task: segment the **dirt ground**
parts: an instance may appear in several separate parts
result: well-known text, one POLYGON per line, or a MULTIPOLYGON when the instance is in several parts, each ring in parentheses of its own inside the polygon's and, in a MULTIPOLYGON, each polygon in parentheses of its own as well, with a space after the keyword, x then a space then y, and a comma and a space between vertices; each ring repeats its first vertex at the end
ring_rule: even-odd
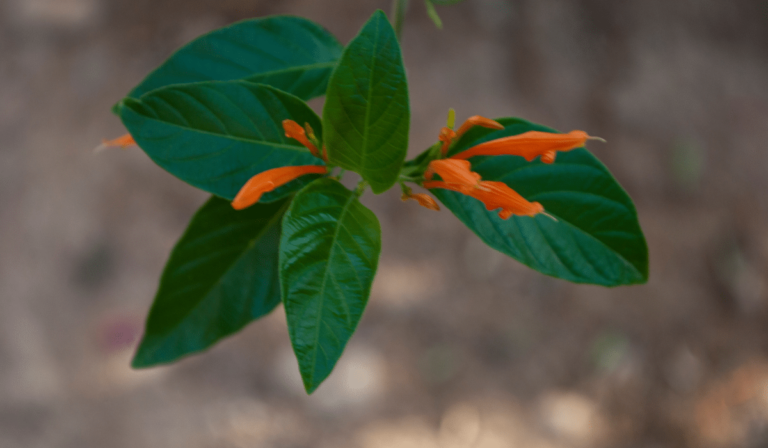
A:
POLYGON ((243 18, 284 13, 306 16, 321 23, 346 43, 377 6, 389 10, 387 0, 1 0, 0 5, 0 447, 49 448, 363 448, 768 447, 768 69, 768 1, 751 0, 468 0, 457 6, 439 8, 446 29, 436 31, 418 0, 413 1, 403 37, 412 107, 411 155, 433 143, 450 107, 459 115, 519 116, 566 131, 581 128, 610 142, 590 145, 635 199, 650 248, 651 280, 647 285, 609 289, 571 284, 540 275, 486 247, 447 211, 437 213, 400 201, 396 192, 362 198, 380 217, 385 242, 379 271, 367 312, 332 377, 312 397, 304 395, 281 309, 207 352, 167 367, 134 372, 127 366, 169 251, 206 195, 171 177, 137 149, 92 154, 100 139, 125 132, 109 107, 181 44, 206 31, 243 18))

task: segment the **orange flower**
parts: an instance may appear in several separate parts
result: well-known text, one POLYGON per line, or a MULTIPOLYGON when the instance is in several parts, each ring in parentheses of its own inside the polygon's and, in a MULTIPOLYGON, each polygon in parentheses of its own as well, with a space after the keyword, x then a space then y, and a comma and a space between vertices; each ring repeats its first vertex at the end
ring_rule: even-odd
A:
POLYGON ((469 118, 465 121, 456 133, 456 138, 459 138, 471 128, 474 126, 480 126, 488 128, 495 129, 499 130, 504 129, 504 126, 494 120, 489 119, 478 115, 469 118))
POLYGON ((467 160, 446 159, 431 161, 426 172, 440 175, 443 181, 434 181, 428 180, 422 184, 426 189, 441 188, 452 190, 475 198, 483 202, 489 211, 501 208, 499 215, 502 219, 507 219, 512 215, 533 216, 539 213, 544 213, 544 208, 540 203, 528 201, 512 189, 502 182, 490 181, 482 181, 479 174, 471 171, 471 165, 467 160))
POLYGON ((424 176, 427 180, 431 180, 435 173, 441 176, 444 182, 467 188, 476 188, 481 179, 480 175, 471 171, 471 166, 470 162, 465 160, 445 159, 438 159, 430 162, 424 176))
POLYGON ((262 195, 303 175, 312 173, 323 174, 327 174, 327 170, 326 166, 308 165, 303 166, 290 166, 271 169, 258 174, 249 179, 239 192, 232 203, 233 208, 240 210, 248 207, 258 202, 262 195))
POLYGON ((551 217, 545 213, 542 205, 538 202, 529 202, 515 191, 502 182, 490 181, 481 181, 473 188, 441 181, 427 181, 422 184, 426 189, 441 188, 456 191, 479 200, 485 204, 487 210, 491 211, 500 208, 499 217, 503 219, 508 219, 511 215, 532 216, 541 213, 551 217))
POLYGON ((554 163, 556 151, 567 151, 584 146, 587 140, 604 140, 598 137, 591 137, 586 132, 576 130, 566 134, 561 134, 533 131, 526 132, 522 134, 497 139, 482 143, 451 157, 455 159, 467 159, 474 156, 515 155, 524 157, 529 162, 540 155, 543 163, 554 163))
POLYGON ((402 193, 401 200, 405 202, 409 199, 415 200, 422 206, 431 210, 438 211, 440 210, 439 206, 433 198, 426 194, 422 193, 402 193))
POLYGON ((457 134, 451 129, 447 127, 443 127, 440 132, 439 139, 443 143, 441 149, 441 153, 444 157, 446 155, 451 144, 456 137, 457 134))
POLYGON ((539 213, 543 213, 545 208, 538 202, 530 202, 504 183, 495 181, 482 181, 480 186, 473 196, 485 204, 486 208, 490 211, 499 208, 503 208, 499 213, 499 217, 503 219, 509 218, 512 214, 524 216, 534 216, 539 213))
POLYGON ((473 116, 468 118, 456 132, 447 127, 442 128, 439 138, 443 143, 441 150, 441 152, 444 157, 447 153, 451 143, 459 138, 470 129, 474 126, 480 126, 493 129, 504 129, 504 126, 493 120, 480 116, 473 116))
MULTIPOLYGON (((286 137, 296 140, 303 145, 308 148, 311 153, 316 157, 321 158, 320 154, 316 145, 307 138, 307 133, 303 127, 293 120, 285 119, 282 123, 286 137)), ((306 125, 311 137, 314 139, 314 133, 308 123, 306 125)))
POLYGON ((116 147, 125 148, 137 144, 133 138, 130 134, 126 134, 122 136, 115 139, 109 140, 103 140, 101 145, 94 149, 94 152, 99 152, 110 147, 116 147))

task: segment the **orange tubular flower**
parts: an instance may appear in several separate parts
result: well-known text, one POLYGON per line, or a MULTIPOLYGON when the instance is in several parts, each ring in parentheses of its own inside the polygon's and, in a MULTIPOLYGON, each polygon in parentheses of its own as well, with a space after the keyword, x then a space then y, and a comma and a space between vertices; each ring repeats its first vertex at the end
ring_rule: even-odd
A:
POLYGON ((443 144, 441 148, 441 152, 444 157, 446 155, 452 142, 453 142, 459 138, 470 129, 474 126, 480 126, 493 129, 504 129, 504 126, 493 120, 480 116, 472 116, 463 123, 459 130, 455 132, 447 127, 443 127, 440 134, 439 139, 443 144))
POLYGON ((544 208, 540 203, 528 201, 504 183, 493 181, 482 181, 479 174, 471 171, 471 165, 467 160, 444 159, 432 161, 429 165, 427 172, 439 174, 444 181, 427 181, 422 184, 426 189, 441 188, 456 191, 475 198, 483 202, 489 211, 501 208, 499 215, 502 219, 507 219, 512 215, 533 216, 539 213, 544 213, 544 208))
POLYGON ((566 134, 559 134, 535 131, 531 131, 518 135, 500 138, 483 143, 452 156, 455 159, 467 159, 474 156, 515 155, 524 157, 529 162, 540 155, 543 163, 554 163, 556 151, 569 151, 576 148, 583 147, 587 140, 604 140, 598 137, 591 137, 586 132, 576 130, 566 134))
POLYGON ((303 175, 312 173, 321 174, 326 174, 328 169, 324 166, 310 165, 303 166, 290 166, 271 169, 258 174, 249 179, 239 192, 231 204, 237 210, 241 210, 257 203, 263 194, 287 183, 303 175))
POLYGON ((480 126, 488 128, 495 129, 499 130, 504 129, 504 126, 494 120, 489 119, 478 115, 469 118, 465 121, 456 133, 456 138, 460 137, 470 129, 474 126, 480 126))
POLYGON ((471 166, 470 162, 465 160, 445 159, 439 159, 430 162, 424 176, 428 180, 432 179, 433 174, 437 173, 442 178, 444 182, 464 188, 469 189, 477 188, 477 186, 481 180, 481 175, 471 171, 471 166))
POLYGON ((103 140, 101 145, 95 148, 94 152, 98 152, 111 147, 119 147, 123 149, 136 144, 135 140, 133 138, 130 134, 126 134, 122 136, 115 139, 109 140, 103 140))
POLYGON ((515 191, 502 182, 490 181, 480 181, 475 187, 469 187, 457 184, 441 181, 427 181, 422 184, 426 189, 441 188, 456 191, 479 200, 484 203, 486 209, 490 211, 500 208, 499 217, 503 219, 508 219, 511 215, 530 216, 532 217, 540 213, 546 214, 542 205, 538 202, 529 202, 515 191))
POLYGON ((482 181, 480 186, 472 196, 484 203, 488 211, 500 208, 499 217, 503 219, 508 219, 511 215, 532 216, 544 212, 543 206, 538 202, 529 202, 518 193, 502 182, 492 181, 482 181))
POLYGON ((440 132, 439 139, 443 143, 441 149, 441 153, 444 157, 446 155, 451 144, 456 137, 457 133, 447 127, 443 127, 440 132))
POLYGON ((434 199, 428 195, 423 193, 402 193, 401 200, 405 202, 409 199, 415 200, 422 206, 428 209, 436 211, 441 211, 438 205, 434 199))
MULTIPOLYGON (((282 122, 286 137, 296 140, 303 145, 308 148, 311 153, 316 157, 321 158, 318 148, 308 139, 305 129, 296 122, 292 120, 287 119, 282 122)), ((307 127, 310 131, 310 135, 313 136, 312 129, 307 123, 307 127)))

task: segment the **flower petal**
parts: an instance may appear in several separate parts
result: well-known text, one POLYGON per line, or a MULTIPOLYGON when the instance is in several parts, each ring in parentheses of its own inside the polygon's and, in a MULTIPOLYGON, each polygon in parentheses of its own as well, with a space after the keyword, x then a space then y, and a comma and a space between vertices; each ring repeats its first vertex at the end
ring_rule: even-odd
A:
POLYGON ((461 184, 474 188, 480 182, 481 178, 479 174, 471 171, 471 165, 469 161, 452 159, 440 159, 431 161, 425 174, 425 178, 429 179, 428 174, 435 173, 439 175, 446 182, 456 184, 461 184))
POLYGON ((111 140, 103 140, 101 145, 100 145, 94 149, 94 152, 99 152, 105 149, 112 147, 119 147, 123 149, 136 144, 135 140, 133 138, 130 134, 127 134, 111 140))
POLYGON ((515 155, 524 157, 527 161, 531 161, 538 156, 545 156, 543 160, 547 164, 554 160, 554 156, 546 155, 547 153, 557 151, 569 151, 576 148, 583 147, 587 140, 598 138, 589 136, 586 132, 576 130, 566 134, 560 134, 535 131, 530 131, 518 135, 505 137, 482 143, 452 156, 451 158, 465 160, 474 156, 515 155))
MULTIPOLYGON (((320 157, 318 149, 307 137, 305 129, 296 122, 292 120, 287 119, 282 122, 286 137, 296 140, 304 146, 308 148, 315 157, 320 157)), ((309 128, 311 132, 311 127, 309 127, 309 128)))
POLYGON ((481 201, 485 204, 487 210, 491 211, 500 208, 499 216, 503 219, 508 219, 511 215, 532 216, 544 212, 543 206, 537 202, 530 202, 524 198, 518 193, 503 182, 493 181, 481 181, 482 188, 477 189, 471 196, 481 201))
POLYGON ((262 195, 303 175, 312 173, 323 174, 327 173, 326 166, 310 165, 296 166, 281 167, 268 170, 258 174, 249 179, 236 196, 232 203, 233 208, 240 210, 248 207, 258 202, 262 195))
POLYGON ((440 207, 432 197, 426 194, 422 193, 416 193, 406 194, 404 193, 400 198, 404 201, 411 199, 416 200, 420 205, 431 210, 440 211, 440 207))
POLYGON ((456 138, 460 137, 470 129, 475 126, 479 126, 499 130, 504 129, 504 126, 494 120, 477 115, 469 118, 465 121, 456 133, 456 138))

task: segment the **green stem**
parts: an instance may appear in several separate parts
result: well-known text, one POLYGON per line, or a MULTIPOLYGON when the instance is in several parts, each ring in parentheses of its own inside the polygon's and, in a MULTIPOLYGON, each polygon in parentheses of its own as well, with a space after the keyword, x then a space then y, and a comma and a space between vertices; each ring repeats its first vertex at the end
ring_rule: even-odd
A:
POLYGON ((419 176, 407 176, 401 175, 398 180, 400 182, 411 182, 419 184, 422 178, 419 176))
POLYGON ((368 184, 365 180, 361 180, 358 184, 356 189, 355 190, 355 194, 358 198, 359 197, 363 194, 368 184))
POLYGON ((393 0, 393 25, 398 41, 402 40, 401 39, 403 25, 406 11, 408 7, 408 0, 393 0))

